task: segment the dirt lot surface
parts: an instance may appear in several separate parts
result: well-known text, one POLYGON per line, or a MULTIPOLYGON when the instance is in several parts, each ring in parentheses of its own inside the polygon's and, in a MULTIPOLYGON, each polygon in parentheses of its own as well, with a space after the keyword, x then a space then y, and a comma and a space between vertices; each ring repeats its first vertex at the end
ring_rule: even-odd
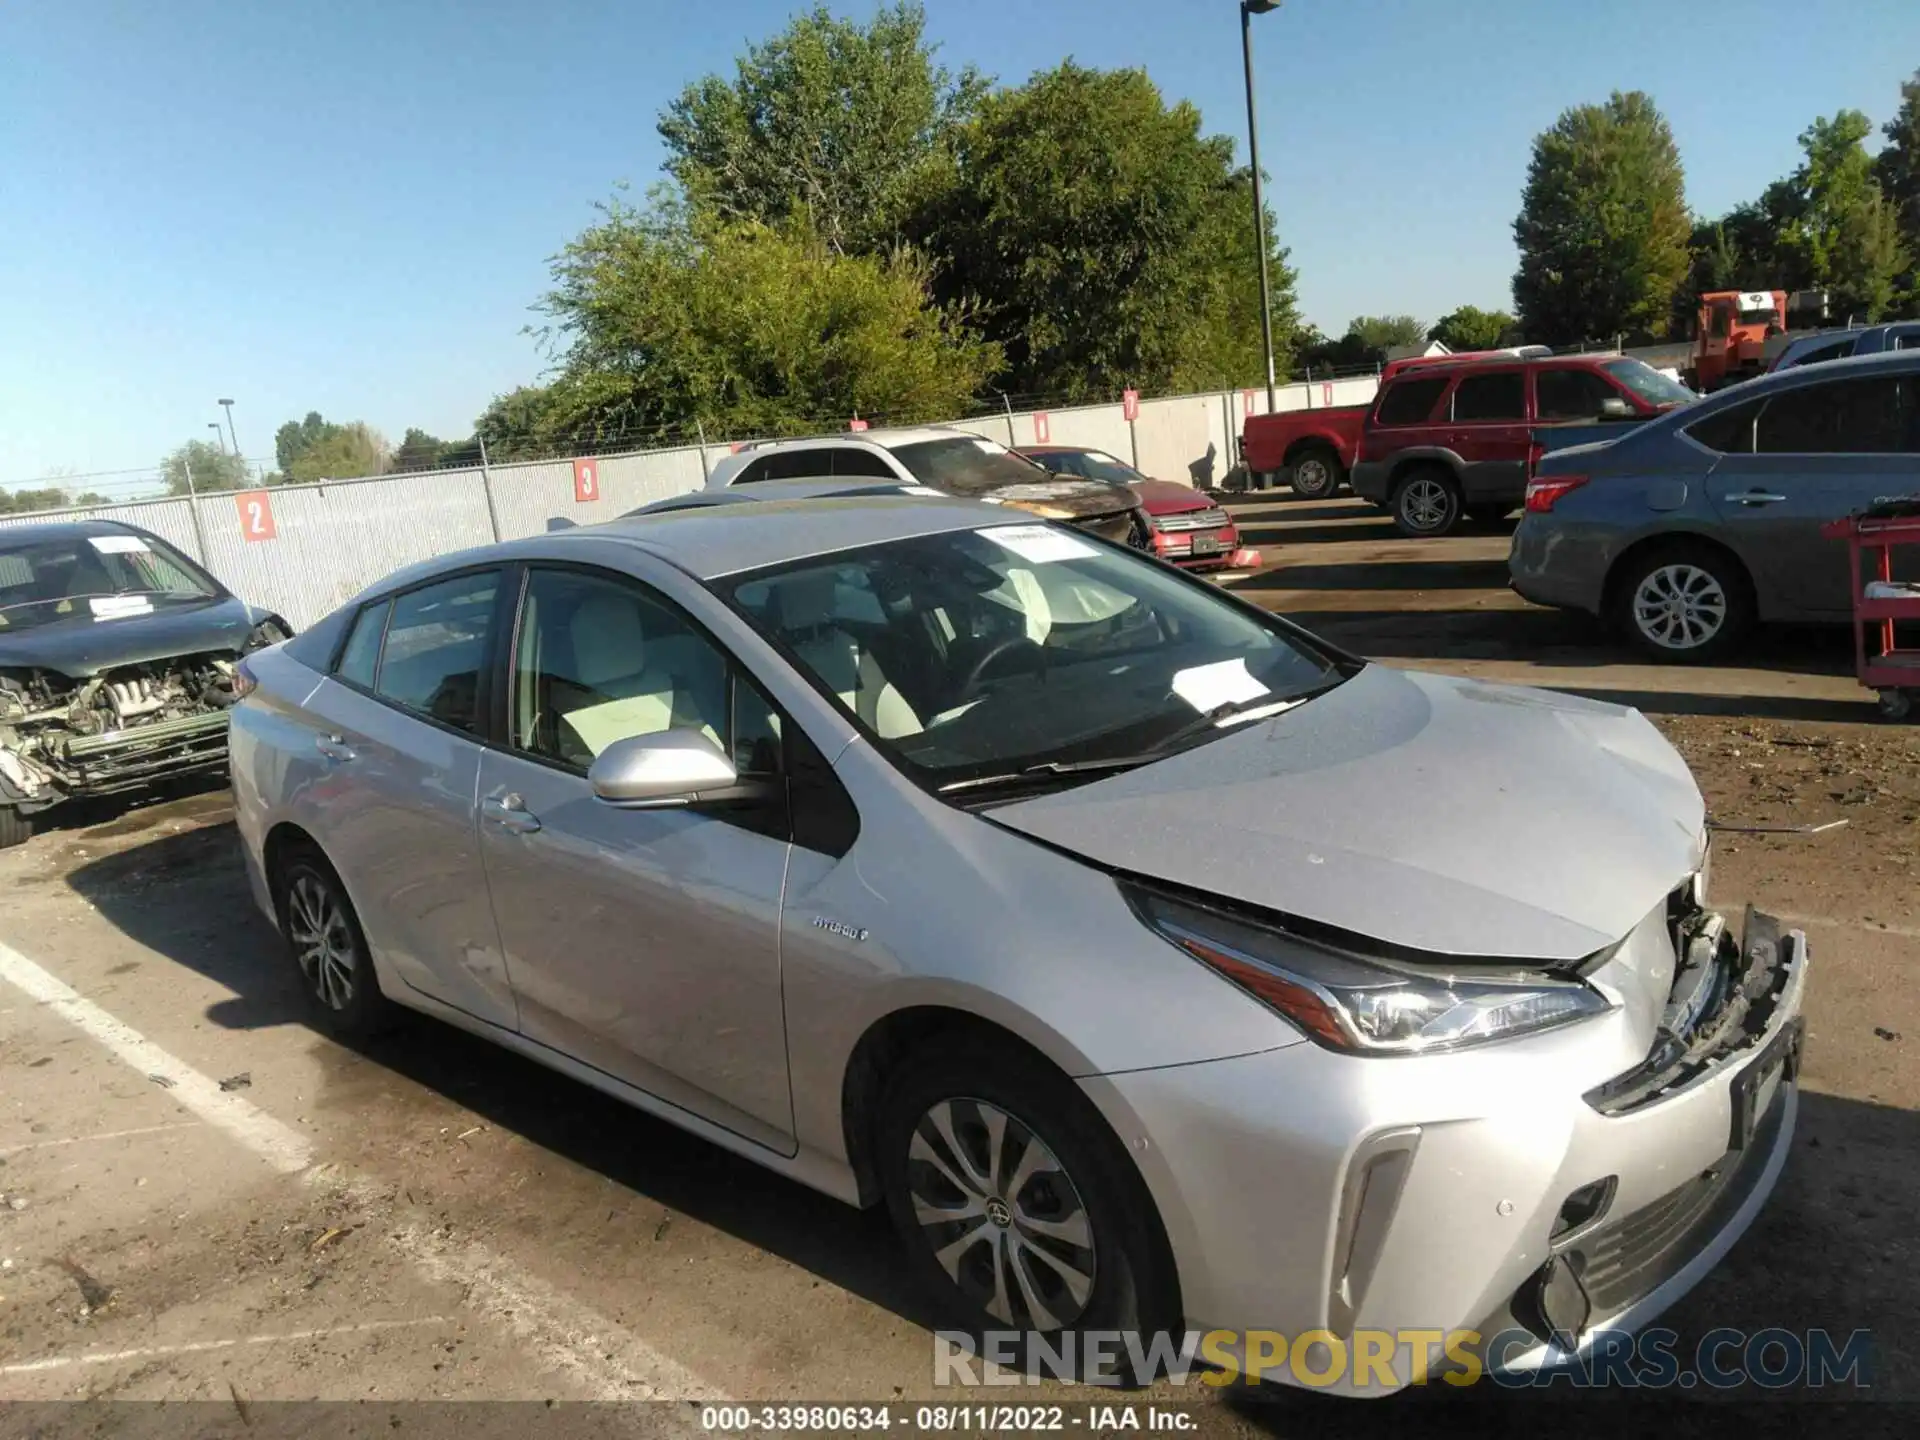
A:
MULTIPOLYGON (((584 1433, 598 1426, 698 1430, 699 1399, 906 1401, 934 1396, 928 1317, 897 1263, 888 1227, 462 1034, 421 1020, 362 1050, 343 1049, 301 1026, 289 965, 248 898, 224 792, 210 790, 130 807, 75 807, 25 848, 0 856, 0 952, 26 962, 0 974, 0 1401, 179 1399, 204 1402, 191 1433, 256 1433, 278 1400, 528 1400, 531 1410, 377 1412, 361 1432, 584 1433), (565 1402, 659 1397, 680 1403, 633 1411, 568 1410, 565 1402)), ((1645 708, 1694 766, 1717 824, 1713 902, 1728 909, 1753 901, 1808 930, 1815 957, 1799 1140, 1772 1205, 1724 1264, 1668 1320, 1688 1338, 1721 1326, 1875 1332, 1874 1395, 1920 1400, 1915 1288, 1920 1207, 1920 728, 1882 725, 1850 676, 1843 635, 1768 636, 1737 666, 1692 672, 1634 664, 1583 622, 1527 607, 1504 589, 1502 533, 1405 543, 1375 511, 1338 501, 1237 505, 1269 568, 1227 583, 1361 652, 1391 662, 1577 690, 1645 708), (1816 835, 1751 832, 1845 821, 1816 835)), ((1545 1398, 1481 1390, 1466 1400, 1437 1395, 1362 1407, 1299 1394, 1208 1403, 1205 1429, 1292 1434, 1456 1424, 1537 1426, 1545 1398)), ((108 1433, 93 1419, 35 1411, 50 1433, 108 1433)), ((1849 1429, 1898 1427, 1893 1406, 1849 1410, 1849 1429)), ((1689 1402, 1681 1434, 1717 1408, 1689 1402)))

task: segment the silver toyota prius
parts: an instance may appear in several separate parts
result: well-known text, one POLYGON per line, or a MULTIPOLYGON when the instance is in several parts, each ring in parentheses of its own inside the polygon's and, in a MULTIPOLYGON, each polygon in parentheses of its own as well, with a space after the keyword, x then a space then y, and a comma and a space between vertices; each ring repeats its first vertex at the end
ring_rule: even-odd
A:
MULTIPOLYGON (((887 1206, 913 1266, 961 1330, 1071 1339, 1092 1332, 1324 1331, 1330 1339, 1472 1329, 1491 1369, 1537 1369, 1649 1320, 1715 1265, 1767 1199, 1792 1139, 1806 938, 1750 911, 1739 926, 1707 908, 1704 803, 1681 759, 1639 713, 1578 698, 1372 666, 1154 559, 1001 508, 938 497, 876 496, 692 508, 469 551, 392 576, 296 639, 246 658, 231 732, 233 787, 255 895, 284 933, 318 1024, 349 1038, 407 1006, 471 1030, 851 1204, 887 1206)), ((1379 1370, 1335 1386, 1381 1394, 1379 1370)), ((1415 1374, 1411 1348, 1392 1363, 1393 1385, 1415 1374)))

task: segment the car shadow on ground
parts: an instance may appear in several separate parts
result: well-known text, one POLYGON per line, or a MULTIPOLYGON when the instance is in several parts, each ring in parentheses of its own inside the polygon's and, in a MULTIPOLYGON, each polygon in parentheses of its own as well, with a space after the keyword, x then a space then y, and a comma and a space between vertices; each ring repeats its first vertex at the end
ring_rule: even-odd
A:
MULTIPOLYGON (((403 1010, 392 1030, 338 1053, 315 1109, 370 1115, 410 1101, 395 1075, 445 1097, 485 1120, 638 1194, 777 1256, 926 1328, 937 1321, 903 1273, 892 1231, 881 1211, 862 1212, 766 1170, 592 1089, 449 1025, 403 1010)), ((251 899, 235 829, 228 824, 187 829, 88 863, 69 874, 68 884, 106 919, 141 945, 217 982, 234 994, 209 1008, 208 1020, 225 1028, 250 1029, 304 1023, 306 1012, 294 969, 280 938, 251 899)))
MULTIPOLYGON (((938 1323, 905 1273, 890 1229, 880 1212, 858 1212, 475 1037, 423 1017, 408 1016, 387 1035, 335 1055, 318 1108, 344 1110, 372 1126, 383 1111, 405 1111, 419 1099, 401 1080, 425 1088, 587 1171, 794 1264, 925 1329, 938 1323)), ((1920 1302, 1911 1283, 1912 1176, 1920 1166, 1920 1117, 1905 1109, 1805 1092, 1794 1150, 1773 1201, 1720 1267, 1660 1323, 1677 1333, 1674 1353, 1687 1361, 1710 1331, 1823 1330, 1842 1343, 1856 1330, 1872 1331, 1871 1397, 1910 1399, 1920 1343, 1920 1302)), ((207 824, 89 862, 68 876, 73 889, 133 940, 235 992, 207 1011, 214 1024, 241 1029, 299 1023, 304 1012, 293 971, 277 936, 253 908, 232 826, 207 824)), ((1738 1419, 1744 1429, 1772 1429, 1780 1408, 1700 1403, 1704 1399, 1857 1399, 1858 1388, 1660 1392, 1580 1389, 1558 1382, 1539 1388, 1429 1386, 1380 1404, 1361 1404, 1279 1386, 1229 1390, 1218 1397, 1256 1434, 1389 1436, 1470 1428, 1481 1434, 1514 1433, 1514 1422, 1576 1426, 1591 1415, 1638 1425, 1658 1409, 1664 1436, 1704 1435, 1738 1419), (1622 1411, 1619 1401, 1653 1403, 1622 1411)), ((1912 1433, 1908 1407, 1853 1405, 1845 1412, 1848 1433, 1912 1433)), ((1808 1412, 1785 1407, 1798 1427, 1808 1412)))
POLYGON ((1429 559, 1384 559, 1344 564, 1311 564, 1287 565, 1259 572, 1256 585, 1252 580, 1239 582, 1231 588, 1282 588, 1286 590, 1378 591, 1464 589, 1497 591, 1506 589, 1508 574, 1505 558, 1477 559, 1439 558, 1429 559))

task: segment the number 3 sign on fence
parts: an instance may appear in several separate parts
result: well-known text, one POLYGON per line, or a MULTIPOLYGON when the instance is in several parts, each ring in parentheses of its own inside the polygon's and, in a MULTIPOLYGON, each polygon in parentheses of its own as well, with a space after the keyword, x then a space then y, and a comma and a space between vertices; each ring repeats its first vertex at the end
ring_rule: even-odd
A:
POLYGON ((277 533, 269 495, 266 491, 241 492, 235 497, 244 539, 249 542, 269 541, 275 539, 277 533))
POLYGON ((577 459, 573 462, 575 499, 577 503, 590 503, 600 499, 599 479, 596 462, 589 459, 577 459))

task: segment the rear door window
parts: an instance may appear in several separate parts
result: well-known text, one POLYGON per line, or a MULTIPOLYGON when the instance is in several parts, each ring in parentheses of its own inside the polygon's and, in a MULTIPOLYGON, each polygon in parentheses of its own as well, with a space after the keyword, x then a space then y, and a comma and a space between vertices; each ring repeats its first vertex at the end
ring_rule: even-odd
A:
POLYGON ((1810 349, 1802 354, 1795 365, 1811 365, 1850 357, 1854 352, 1857 341, 1854 337, 1848 337, 1840 341, 1810 349))
POLYGON ((1906 375, 1875 375, 1800 387, 1770 396, 1760 412, 1754 435, 1754 451, 1761 454, 1912 453, 1916 450, 1914 427, 1914 380, 1906 375))
POLYGON ((1536 413, 1540 420, 1573 420, 1597 418, 1601 411, 1601 401, 1618 396, 1618 391, 1601 375, 1586 369, 1543 369, 1536 372, 1536 413))
POLYGON ((1457 422, 1491 422, 1526 419, 1524 372, 1515 370, 1467 375, 1461 378, 1454 393, 1451 418, 1457 422))
POLYGON ((335 671, 336 677, 360 688, 370 690, 374 687, 381 647, 391 609, 391 601, 382 601, 359 611, 335 671))
POLYGON ((825 449, 815 448, 776 451, 751 463, 731 484, 742 485, 777 480, 804 478, 828 478, 832 473, 832 458, 825 449))
POLYGON ((893 470, 881 456, 871 451, 852 446, 842 446, 830 450, 831 474, 835 477, 863 477, 898 478, 893 470))
POLYGON ((1723 454, 1751 454, 1754 448, 1753 442, 1756 420, 1765 403, 1765 399, 1755 399, 1717 412, 1686 427, 1684 433, 1707 449, 1723 454))
POLYGON ((1445 375, 1396 380, 1390 384, 1378 404, 1375 415, 1376 424, 1384 426, 1399 426, 1420 424, 1427 420, 1448 383, 1445 375))
POLYGON ((490 651, 494 615, 501 577, 498 570, 460 576, 394 598, 374 685, 375 694, 415 714, 460 731, 478 734, 480 717, 479 694, 490 651))

